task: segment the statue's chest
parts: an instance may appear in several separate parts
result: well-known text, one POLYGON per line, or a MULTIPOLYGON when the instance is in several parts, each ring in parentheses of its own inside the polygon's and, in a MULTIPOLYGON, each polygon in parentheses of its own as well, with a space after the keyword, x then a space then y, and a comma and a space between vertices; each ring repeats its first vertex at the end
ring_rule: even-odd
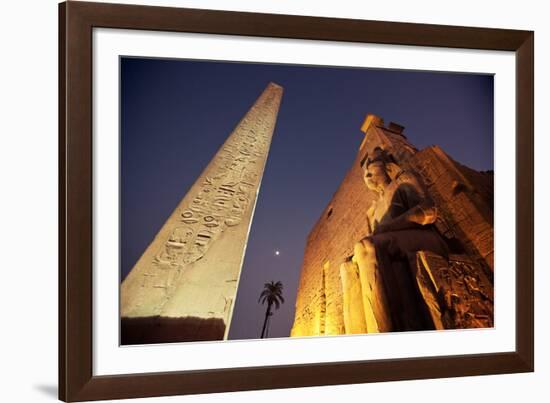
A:
POLYGON ((402 214, 407 209, 402 200, 396 186, 389 186, 384 193, 384 195, 375 201, 369 210, 369 217, 373 231, 379 223, 384 223, 402 214))

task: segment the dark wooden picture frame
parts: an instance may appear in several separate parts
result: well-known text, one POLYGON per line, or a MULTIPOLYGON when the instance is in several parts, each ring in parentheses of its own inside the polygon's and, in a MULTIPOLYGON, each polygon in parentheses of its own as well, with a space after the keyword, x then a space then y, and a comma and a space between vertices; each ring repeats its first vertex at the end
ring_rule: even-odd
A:
POLYGON ((534 370, 534 234, 534 164, 534 32, 524 31, 325 18, 96 3, 68 2, 59 5, 59 398, 65 401, 75 401, 266 389, 459 376, 529 372, 534 370), (92 219, 92 30, 97 27, 319 40, 513 51, 516 55, 516 158, 517 167, 516 188, 516 351, 499 353, 274 366, 101 376, 93 376, 92 326, 92 219))

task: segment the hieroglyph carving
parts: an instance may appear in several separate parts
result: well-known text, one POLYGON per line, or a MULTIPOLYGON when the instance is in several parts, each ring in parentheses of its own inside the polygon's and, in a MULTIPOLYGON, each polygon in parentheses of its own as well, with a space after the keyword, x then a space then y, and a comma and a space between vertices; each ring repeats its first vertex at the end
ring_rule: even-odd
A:
POLYGON ((252 124, 246 117, 239 127, 239 131, 223 147, 212 171, 203 179, 199 192, 193 198, 190 204, 179 209, 179 220, 181 225, 176 227, 155 258, 153 263, 161 268, 180 267, 194 262, 203 257, 212 242, 228 227, 238 225, 255 195, 259 180, 259 176, 255 168, 258 163, 258 159, 264 160, 267 154, 268 138, 268 128, 264 121, 260 119, 252 124))
POLYGON ((427 251, 419 251, 416 256, 416 279, 420 290, 426 302, 437 329, 493 328, 493 307, 494 303, 493 286, 478 263, 474 262, 465 255, 451 255, 448 260, 427 251))

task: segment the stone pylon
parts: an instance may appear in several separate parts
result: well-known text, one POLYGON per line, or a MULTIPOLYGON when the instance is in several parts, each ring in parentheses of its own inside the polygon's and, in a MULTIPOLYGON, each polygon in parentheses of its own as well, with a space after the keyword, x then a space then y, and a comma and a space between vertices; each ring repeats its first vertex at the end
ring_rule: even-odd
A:
POLYGON ((121 315, 121 344, 128 344, 227 339, 250 227, 284 88, 271 82, 238 124, 164 224, 121 285, 120 311, 121 315))
POLYGON ((307 238, 295 308, 295 318, 291 333, 294 337, 405 331, 456 329, 493 327, 493 248, 493 173, 476 171, 455 161, 436 145, 419 150, 406 137, 403 126, 392 122, 386 125, 381 117, 368 114, 361 127, 363 137, 352 165, 307 238), (374 173, 366 170, 369 161, 383 165, 388 184, 381 193, 366 186, 366 179, 374 173), (409 220, 413 211, 421 211, 424 222, 409 220), (436 239, 441 248, 436 252, 436 239), (384 228, 377 227, 382 221, 384 228))

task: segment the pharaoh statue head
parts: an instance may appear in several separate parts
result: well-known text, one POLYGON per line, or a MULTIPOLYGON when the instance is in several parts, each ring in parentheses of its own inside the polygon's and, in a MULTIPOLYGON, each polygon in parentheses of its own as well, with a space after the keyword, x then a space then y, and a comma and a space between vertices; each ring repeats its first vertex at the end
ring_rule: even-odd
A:
POLYGON ((378 193, 382 193, 387 186, 402 172, 401 168, 397 165, 393 157, 384 150, 377 146, 372 152, 366 155, 361 162, 361 164, 363 171, 363 180, 368 188, 378 193))

